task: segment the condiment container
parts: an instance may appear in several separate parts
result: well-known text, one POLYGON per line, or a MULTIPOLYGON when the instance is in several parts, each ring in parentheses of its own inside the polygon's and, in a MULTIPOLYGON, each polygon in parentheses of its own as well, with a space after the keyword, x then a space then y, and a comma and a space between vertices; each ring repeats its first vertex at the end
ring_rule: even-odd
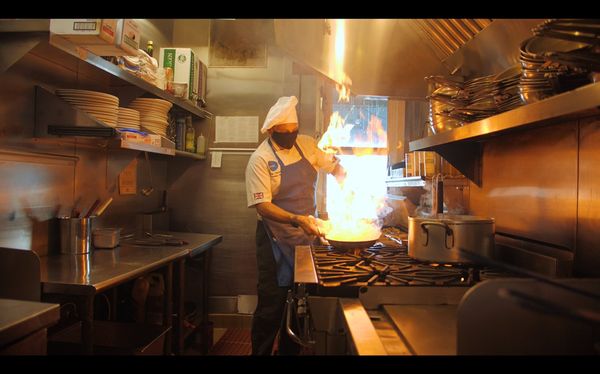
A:
POLYGON ((121 228, 100 228, 93 230, 93 241, 94 247, 99 248, 116 248, 119 244, 120 236, 121 232, 121 228))

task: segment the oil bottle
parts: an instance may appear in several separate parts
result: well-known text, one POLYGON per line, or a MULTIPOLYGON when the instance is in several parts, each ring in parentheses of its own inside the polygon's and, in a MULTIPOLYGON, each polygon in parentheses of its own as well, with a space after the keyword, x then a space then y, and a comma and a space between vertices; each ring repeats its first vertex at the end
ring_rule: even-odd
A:
POLYGON ((186 125, 185 146, 185 151, 189 152, 193 152, 192 153, 196 151, 195 142, 195 130, 192 123, 192 117, 187 115, 186 120, 186 125))

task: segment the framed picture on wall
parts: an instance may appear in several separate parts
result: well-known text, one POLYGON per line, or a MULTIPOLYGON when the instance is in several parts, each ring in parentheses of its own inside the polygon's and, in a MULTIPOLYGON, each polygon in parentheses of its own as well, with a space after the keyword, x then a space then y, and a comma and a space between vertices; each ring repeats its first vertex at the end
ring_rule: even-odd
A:
POLYGON ((268 29, 268 21, 264 20, 211 20, 210 29, 209 62, 209 66, 214 67, 267 67, 267 48, 266 37, 268 29))

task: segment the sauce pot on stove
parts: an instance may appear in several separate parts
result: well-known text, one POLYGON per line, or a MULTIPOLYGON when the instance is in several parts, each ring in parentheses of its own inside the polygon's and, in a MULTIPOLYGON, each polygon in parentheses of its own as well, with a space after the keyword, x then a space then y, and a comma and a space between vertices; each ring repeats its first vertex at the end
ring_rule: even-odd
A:
POLYGON ((493 218, 464 215, 439 214, 429 217, 408 217, 409 224, 408 247, 408 256, 423 261, 441 263, 469 263, 474 262, 462 251, 467 251, 483 257, 493 258, 494 250, 495 223, 493 218))

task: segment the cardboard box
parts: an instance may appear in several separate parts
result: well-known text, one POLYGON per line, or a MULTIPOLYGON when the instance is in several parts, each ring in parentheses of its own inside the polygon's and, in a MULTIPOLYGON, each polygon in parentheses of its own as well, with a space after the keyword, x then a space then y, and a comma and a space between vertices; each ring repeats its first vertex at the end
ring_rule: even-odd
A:
POLYGON ((144 143, 154 146, 159 147, 163 146, 162 145, 162 143, 161 136, 156 134, 147 134, 145 138, 144 139, 144 143))
POLYGON ((203 107, 207 106, 206 105, 206 100, 207 80, 207 76, 208 70, 206 65, 199 60, 198 59, 199 63, 198 86, 197 92, 197 96, 198 104, 203 107))
POLYGON ((198 91, 199 62, 196 58, 195 53, 189 48, 160 48, 159 66, 167 71, 171 71, 172 76, 167 75, 167 90, 169 90, 169 80, 172 82, 177 82, 188 83, 187 93, 184 98, 194 101, 198 91))
POLYGON ((112 56, 137 55, 139 47, 140 33, 137 22, 131 19, 50 19, 50 28, 51 38, 60 37, 89 51, 99 56, 112 56))
POLYGON ((114 44, 117 32, 117 19, 50 19, 50 32, 79 45, 91 45, 114 44))
POLYGON ((144 142, 143 135, 137 133, 126 131, 120 131, 120 138, 123 140, 134 142, 144 142))

